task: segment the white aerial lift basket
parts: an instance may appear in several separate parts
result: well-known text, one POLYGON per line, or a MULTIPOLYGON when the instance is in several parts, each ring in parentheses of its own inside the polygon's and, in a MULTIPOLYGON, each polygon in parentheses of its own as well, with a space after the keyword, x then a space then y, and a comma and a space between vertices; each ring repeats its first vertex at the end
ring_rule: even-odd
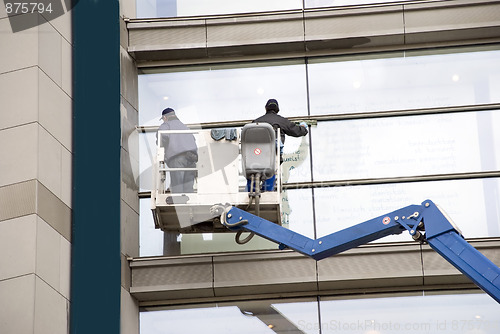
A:
MULTIPOLYGON (((273 190, 260 192, 256 207, 255 201, 251 200, 249 183, 242 159, 242 148, 241 137, 246 137, 245 132, 247 127, 255 128, 252 122, 242 129, 188 130, 171 130, 158 132, 158 139, 164 134, 193 133, 198 149, 198 161, 195 168, 196 174, 193 193, 172 193, 169 188, 171 171, 181 171, 194 170, 190 168, 169 168, 164 161, 164 149, 161 145, 161 140, 157 141, 157 154, 153 157, 153 188, 151 192, 151 206, 156 228, 166 231, 176 231, 182 233, 228 232, 229 230, 220 223, 220 213, 211 212, 211 208, 218 204, 234 206, 252 212, 258 211, 262 218, 281 225, 281 176, 279 152, 276 148, 276 139, 270 137, 271 143, 259 140, 251 144, 255 146, 250 153, 247 143, 243 143, 243 149, 247 151, 245 160, 252 160, 251 154, 258 159, 271 153, 275 156, 271 159, 275 176, 273 190), (269 150, 270 144, 275 149, 269 150)), ((269 179, 269 166, 263 179, 269 179)), ((266 123, 263 127, 271 127, 266 123)))

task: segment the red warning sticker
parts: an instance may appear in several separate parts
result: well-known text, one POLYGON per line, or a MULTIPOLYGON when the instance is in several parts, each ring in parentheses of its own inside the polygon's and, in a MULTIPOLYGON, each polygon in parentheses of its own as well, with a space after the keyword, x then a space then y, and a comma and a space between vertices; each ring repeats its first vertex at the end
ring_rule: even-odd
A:
POLYGON ((383 218, 382 222, 384 225, 388 225, 389 224, 391 220, 390 217, 387 216, 383 218))
POLYGON ((255 156, 256 155, 260 155, 262 151, 261 150, 260 148, 256 148, 254 151, 255 156))

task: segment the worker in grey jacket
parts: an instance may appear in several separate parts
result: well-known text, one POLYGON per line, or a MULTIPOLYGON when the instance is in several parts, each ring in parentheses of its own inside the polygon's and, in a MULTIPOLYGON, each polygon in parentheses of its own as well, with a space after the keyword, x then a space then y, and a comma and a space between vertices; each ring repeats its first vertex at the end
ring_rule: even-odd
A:
MULTIPOLYGON (((164 149, 164 161, 169 168, 195 168, 198 160, 198 150, 193 133, 171 133, 169 134, 161 134, 161 145, 164 149)), ((170 185, 170 191, 173 193, 189 193, 193 191, 194 180, 196 176, 196 171, 171 171, 170 176, 171 180, 170 185)), ((162 111, 162 115, 163 125, 162 123, 157 131, 168 130, 189 130, 189 128, 177 118, 175 111, 171 108, 167 108, 162 111)))

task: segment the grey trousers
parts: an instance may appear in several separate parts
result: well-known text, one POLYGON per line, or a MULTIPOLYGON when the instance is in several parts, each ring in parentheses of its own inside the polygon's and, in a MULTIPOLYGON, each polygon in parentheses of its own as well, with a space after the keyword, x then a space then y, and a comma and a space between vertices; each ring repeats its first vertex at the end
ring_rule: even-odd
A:
MULTIPOLYGON (((196 175, 196 171, 171 171, 170 174, 171 181, 170 184, 170 191, 173 193, 190 193, 194 192, 193 188, 194 182, 196 175)), ((171 168, 195 168, 198 157, 196 153, 192 152, 186 152, 177 155, 169 159, 166 165, 171 168)))

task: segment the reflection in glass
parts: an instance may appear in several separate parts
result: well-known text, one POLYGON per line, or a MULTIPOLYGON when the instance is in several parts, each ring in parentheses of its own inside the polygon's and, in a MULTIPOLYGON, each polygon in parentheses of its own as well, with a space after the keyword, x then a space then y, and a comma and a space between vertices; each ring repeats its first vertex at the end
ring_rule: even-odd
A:
POLYGON ((315 239, 312 206, 312 189, 291 189, 282 191, 282 226, 287 228, 293 231, 311 238, 315 239))
MULTIPOLYGON (((136 4, 137 18, 175 17, 192 16, 229 14, 264 12, 272 11, 302 9, 303 5, 301 0, 279 0, 269 1, 261 0, 245 1, 213 0, 209 2, 202 0, 136 0, 136 4)), ((317 8, 335 6, 346 6, 396 2, 402 2, 399 0, 305 0, 305 8, 317 8)))
MULTIPOLYGON (((447 212, 466 238, 487 237, 500 237, 500 179, 496 178, 481 179, 405 183, 324 188, 315 189, 315 207, 317 231, 318 238, 340 230, 413 204, 420 204, 427 199, 431 200, 447 212)), ((400 235, 386 237, 378 241, 413 241, 406 231, 400 235)))
POLYGON ((500 305, 488 295, 481 293, 477 294, 462 294, 415 296, 406 296, 375 298, 366 298, 346 300, 332 300, 322 299, 320 305, 322 334, 344 333, 355 334, 384 334, 389 333, 393 334, 426 333, 432 334, 443 333, 497 334, 500 330, 500 305))
POLYGON ((141 334, 177 333, 181 334, 190 333, 219 334, 225 333, 230 334, 236 333, 261 334, 288 333, 296 333, 319 334, 318 329, 307 328, 307 325, 318 320, 318 303, 313 299, 286 299, 282 300, 266 300, 244 301, 199 305, 195 305, 191 308, 175 309, 175 307, 167 307, 160 310, 154 308, 140 313, 141 334))
POLYGON ((151 210, 151 199, 149 198, 139 199, 139 207, 140 211, 139 216, 139 256, 143 257, 150 256, 159 256, 164 254, 163 246, 164 240, 164 234, 160 229, 156 229, 151 210))
POLYGON ((495 334, 500 331, 500 305, 489 296, 483 293, 471 293, 449 294, 416 295, 412 294, 368 296, 355 296, 351 299, 343 299, 336 297, 321 297, 319 304, 315 299, 292 299, 241 301, 209 304, 178 308, 174 306, 170 307, 145 309, 140 313, 140 334, 187 333, 222 334, 244 333, 259 334, 289 333, 300 334, 331 334, 335 333, 358 334, 456 333, 495 334))
POLYGON ((483 51, 441 54, 426 54, 415 52, 399 52, 384 54, 365 56, 334 57, 321 59, 311 59, 308 66, 311 114, 335 114, 410 109, 472 105, 500 102, 500 50, 496 49, 483 51))
POLYGON ((250 67, 242 68, 230 68, 218 66, 199 68, 193 67, 183 70, 177 68, 178 72, 144 74, 139 76, 139 124, 143 126, 148 125, 153 126, 160 125, 159 116, 164 108, 172 106, 185 124, 197 124, 205 122, 216 122, 240 120, 252 120, 264 114, 266 101, 270 98, 276 98, 280 104, 280 115, 285 117, 301 115, 307 115, 305 64, 275 62, 257 67, 259 63, 254 64, 250 67))
MULTIPOLYGON (((255 235, 247 244, 240 245, 235 242, 235 233, 228 232, 226 233, 214 233, 192 234, 181 234, 180 239, 180 254, 168 254, 171 255, 202 254, 206 253, 225 252, 232 252, 256 250, 272 250, 277 249, 277 245, 255 235)), ((241 239, 246 238, 248 234, 244 233, 241 237, 241 239)))
POLYGON ((174 17, 208 15, 245 13, 283 10, 302 9, 302 0, 278 0, 268 1, 264 0, 242 1, 214 0, 210 1, 202 0, 136 0, 137 8, 137 18, 174 17))
POLYGON ((283 149, 283 162, 281 166, 282 170, 282 180, 283 184, 297 182, 304 182, 311 181, 311 172, 310 153, 309 136, 307 135, 299 138, 295 137, 287 136, 283 149))
POLYGON ((140 191, 150 191, 154 188, 152 178, 153 171, 152 170, 152 163, 157 153, 156 140, 156 132, 150 132, 148 133, 140 133, 138 137, 139 139, 139 187, 140 191))
POLYGON ((228 306, 224 307, 214 307, 187 309, 182 309, 165 311, 149 312, 142 312, 140 315, 140 334, 162 334, 166 333, 173 334, 200 333, 209 334, 237 333, 246 334, 272 334, 273 330, 269 328, 259 318, 255 317, 247 316, 241 312, 239 308, 235 306, 228 306))
POLYGON ((318 122, 318 126, 311 129, 314 165, 313 174, 316 181, 408 176, 471 172, 492 171, 500 169, 500 121, 500 110, 480 112, 469 112, 369 119, 323 122, 318 122))
MULTIPOLYGON (((468 48, 454 54, 449 50, 432 50, 433 55, 415 51, 411 52, 314 59, 308 60, 307 81, 305 61, 268 62, 162 69, 144 69, 139 78, 140 126, 160 126, 159 113, 167 106, 173 107, 184 122, 193 125, 205 122, 252 120, 264 113, 264 106, 268 98, 278 98, 282 116, 308 116, 306 81, 310 83, 310 104, 312 113, 323 114, 485 103, 500 101, 499 50, 468 48)), ((283 183, 411 176, 500 170, 500 110, 475 112, 445 113, 429 115, 373 118, 338 121, 321 121, 310 129, 311 137, 287 138, 283 168, 283 183)), ((443 206, 455 220, 467 237, 499 236, 499 184, 497 179, 484 179, 315 189, 315 212, 312 211, 312 189, 286 190, 282 196, 284 226, 310 237, 319 237, 410 204, 417 204, 428 198, 443 206), (317 218, 317 232, 313 227, 314 213, 317 218)), ((276 249, 276 245, 256 238, 244 247, 235 244, 232 233, 170 236, 165 241, 176 246, 168 249, 170 255, 264 249, 276 249)), ((151 162, 155 152, 155 132, 139 133, 140 191, 152 190, 151 162)), ((141 255, 162 255, 163 233, 157 230, 153 232, 141 232, 141 255)), ((154 226, 149 203, 141 201, 141 226, 147 224, 147 231, 154 226)), ((383 241, 411 240, 404 234, 383 241)))
POLYGON ((371 4, 384 3, 397 2, 401 2, 401 0, 305 0, 305 8, 314 8, 338 6, 345 6, 362 5, 371 4))

